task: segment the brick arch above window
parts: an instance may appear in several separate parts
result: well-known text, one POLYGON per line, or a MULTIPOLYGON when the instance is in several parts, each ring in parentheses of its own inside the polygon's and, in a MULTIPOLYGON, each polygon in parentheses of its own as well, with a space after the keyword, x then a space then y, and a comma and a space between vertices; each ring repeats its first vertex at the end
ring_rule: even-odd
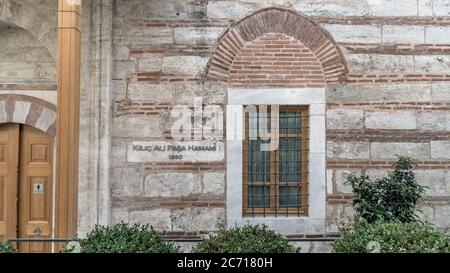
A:
POLYGON ((16 123, 28 125, 38 129, 48 134, 53 137, 56 135, 56 106, 43 100, 33 97, 21 95, 0 95, 0 124, 9 123, 16 123))
POLYGON ((222 35, 217 44, 208 65, 206 74, 207 80, 227 82, 230 80, 230 73, 236 58, 240 55, 242 50, 246 48, 248 44, 254 42, 262 37, 272 34, 283 34, 294 39, 300 44, 307 48, 314 55, 321 67, 323 74, 326 83, 334 83, 344 81, 348 72, 344 57, 336 43, 330 34, 314 21, 306 16, 291 10, 277 7, 273 7, 260 10, 242 19, 234 24, 222 35))
POLYGON ((326 81, 322 67, 320 62, 310 49, 305 46, 296 39, 284 34, 276 33, 268 33, 252 41, 247 43, 236 57, 230 68, 229 79, 230 86, 238 88, 240 87, 245 88, 262 87, 266 86, 273 87, 308 88, 322 88, 326 86, 326 81))

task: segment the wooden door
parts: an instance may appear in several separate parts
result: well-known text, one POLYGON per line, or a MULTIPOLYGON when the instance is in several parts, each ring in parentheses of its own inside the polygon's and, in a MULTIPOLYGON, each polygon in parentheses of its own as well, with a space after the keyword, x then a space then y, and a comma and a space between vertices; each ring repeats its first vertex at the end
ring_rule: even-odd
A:
MULTIPOLYGON (((53 194, 52 177, 52 140, 50 136, 34 128, 26 126, 22 126, 20 133, 20 151, 19 168, 20 172, 19 185, 18 226, 18 234, 20 238, 50 238, 52 233, 52 199, 53 194)), ((51 252, 51 243, 19 243, 19 251, 27 253, 36 253, 51 252)))
POLYGON ((17 237, 17 201, 19 154, 19 139, 20 125, 15 124, 0 125, 0 242, 9 239, 17 237))
MULTIPOLYGON (((28 126, 16 124, 5 124, 0 126, 0 242, 11 238, 50 238, 52 233, 52 202, 53 196, 52 173, 52 138, 43 132, 28 126)), ((33 253, 51 252, 51 243, 20 243, 18 247, 20 252, 33 253)))

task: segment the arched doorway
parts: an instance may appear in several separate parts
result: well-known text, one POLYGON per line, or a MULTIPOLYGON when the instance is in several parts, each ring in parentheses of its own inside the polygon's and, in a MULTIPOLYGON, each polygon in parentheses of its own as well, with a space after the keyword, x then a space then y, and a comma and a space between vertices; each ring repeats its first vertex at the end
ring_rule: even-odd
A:
MULTIPOLYGON (((13 238, 52 238, 53 206, 52 160, 53 154, 53 139, 50 135, 30 126, 14 123, 0 124, 0 241, 13 238)), ((24 242, 17 245, 19 252, 35 253, 52 252, 52 245, 48 243, 28 243, 24 242)))

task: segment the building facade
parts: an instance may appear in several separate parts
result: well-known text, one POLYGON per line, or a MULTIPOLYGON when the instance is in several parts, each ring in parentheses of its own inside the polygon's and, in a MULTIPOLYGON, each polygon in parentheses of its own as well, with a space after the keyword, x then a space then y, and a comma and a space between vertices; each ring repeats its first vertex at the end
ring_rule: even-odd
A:
MULTIPOLYGON (((429 187, 421 203, 423 217, 446 231, 450 225, 450 0, 183 0, 83 0, 81 6, 80 106, 78 184, 77 188, 76 229, 81 236, 98 224, 106 225, 124 222, 150 224, 177 237, 197 237, 226 226, 262 223, 290 237, 338 235, 340 224, 353 215, 351 189, 345 182, 345 175, 351 173, 368 175, 375 178, 384 176, 394 163, 397 155, 408 155, 418 160, 417 180, 429 187), (268 139, 252 139, 251 126, 259 127, 258 136, 264 133, 264 119, 253 120, 252 109, 262 110, 268 104, 268 139), (278 128, 277 137, 271 138, 274 128, 278 128), (273 148, 262 151, 264 144, 273 148)), ((18 213, 37 207, 36 211, 19 218, 39 228, 42 236, 54 237, 58 222, 53 219, 59 208, 55 198, 55 170, 57 128, 58 112, 58 0, 0 0, 0 103, 2 178, 0 186, 0 240, 8 224, 6 215, 11 207, 5 196, 15 194, 6 190, 13 160, 19 165, 19 184, 31 181, 18 189, 19 198, 27 198, 30 207, 18 208, 18 213)), ((310 243, 304 247, 308 251, 327 251, 327 245, 310 243)), ((26 232, 19 236, 32 236, 26 232)))

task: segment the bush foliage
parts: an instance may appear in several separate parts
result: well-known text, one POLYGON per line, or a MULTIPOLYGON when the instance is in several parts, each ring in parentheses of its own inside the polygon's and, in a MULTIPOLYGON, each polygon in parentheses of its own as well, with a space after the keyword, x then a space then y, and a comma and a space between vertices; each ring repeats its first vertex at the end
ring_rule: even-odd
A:
POLYGON ((353 174, 347 177, 347 181, 352 185, 354 196, 354 204, 357 215, 365 219, 370 223, 380 221, 395 222, 393 221, 408 222, 418 221, 417 213, 418 211, 417 202, 426 189, 416 181, 413 169, 416 165, 413 159, 406 157, 399 157, 395 165, 395 170, 389 173, 387 177, 373 181, 367 176, 357 176, 353 174))
POLYGON ((15 253, 16 251, 16 250, 12 245, 11 243, 7 242, 2 242, 4 243, 0 243, 0 253, 4 253, 2 254, 9 253, 15 253))
MULTIPOLYGON (((136 224, 131 226, 123 223, 108 227, 96 226, 94 230, 88 234, 85 239, 80 239, 74 240, 80 243, 82 253, 178 253, 180 248, 173 243, 166 241, 164 238, 164 233, 157 232, 151 227, 147 225, 140 225, 136 224)), ((71 251, 66 249, 65 252, 69 252, 71 251)))
POLYGON ((333 243, 334 252, 341 253, 433 253, 446 253, 450 252, 450 237, 441 232, 437 231, 433 226, 416 222, 405 223, 397 222, 383 222, 369 223, 365 221, 358 221, 353 225, 353 230, 344 235, 343 239, 339 240, 333 243))
POLYGON ((285 239, 280 235, 264 226, 259 225, 255 226, 248 225, 243 227, 236 227, 229 229, 222 229, 216 234, 198 244, 194 249, 193 252, 198 253, 295 253, 300 251, 300 249, 293 246, 285 239))

